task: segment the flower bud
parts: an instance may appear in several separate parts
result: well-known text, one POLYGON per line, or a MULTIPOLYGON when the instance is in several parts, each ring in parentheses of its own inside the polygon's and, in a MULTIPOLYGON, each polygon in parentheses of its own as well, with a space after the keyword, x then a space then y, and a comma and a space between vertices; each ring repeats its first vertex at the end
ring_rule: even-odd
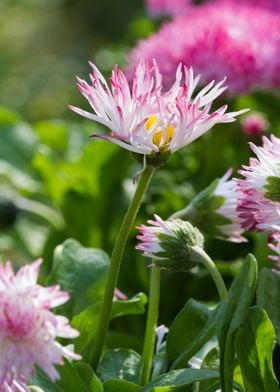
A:
POLYGON ((230 168, 223 177, 215 180, 205 189, 198 194, 186 208, 174 214, 172 217, 186 219, 190 221, 204 233, 211 236, 233 242, 245 242, 246 240, 241 234, 243 230, 241 226, 242 221, 237 212, 238 198, 236 182, 229 178, 232 172, 230 168))
POLYGON ((141 241, 135 248, 143 251, 143 255, 152 258, 155 265, 163 269, 173 271, 187 271, 194 267, 197 261, 195 254, 191 251, 195 247, 203 248, 204 238, 200 231, 189 223, 189 222, 178 219, 163 221, 159 216, 155 215, 155 220, 149 220, 148 222, 151 226, 142 225, 138 228, 141 234, 136 237, 141 241))

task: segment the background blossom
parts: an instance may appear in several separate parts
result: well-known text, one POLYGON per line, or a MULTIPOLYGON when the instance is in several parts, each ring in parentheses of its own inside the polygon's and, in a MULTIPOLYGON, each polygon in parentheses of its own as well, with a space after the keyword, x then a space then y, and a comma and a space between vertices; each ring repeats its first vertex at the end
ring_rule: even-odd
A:
MULTIPOLYGON (((190 8, 187 13, 162 26, 159 31, 148 39, 140 41, 128 57, 130 63, 135 64, 141 56, 148 59, 155 58, 163 75, 163 82, 167 89, 171 84, 173 76, 179 62, 189 66, 193 66, 194 71, 202 74, 202 83, 208 82, 213 79, 218 81, 227 75, 229 87, 228 94, 232 96, 258 89, 274 89, 280 86, 280 15, 260 7, 256 8, 249 5, 243 5, 232 3, 212 3, 190 8)), ((131 75, 131 64, 126 72, 131 75)))

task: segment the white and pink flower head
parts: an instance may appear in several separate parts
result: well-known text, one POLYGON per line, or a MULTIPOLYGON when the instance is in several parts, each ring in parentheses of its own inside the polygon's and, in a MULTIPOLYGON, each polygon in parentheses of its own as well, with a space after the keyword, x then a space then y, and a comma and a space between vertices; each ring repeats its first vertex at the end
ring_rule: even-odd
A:
POLYGON ((243 222, 243 227, 249 230, 254 230, 263 231, 270 234, 279 229, 280 225, 280 139, 273 135, 269 138, 263 136, 263 146, 258 146, 250 142, 251 149, 257 156, 250 159, 249 166, 245 166, 238 172, 245 178, 241 179, 236 179, 238 186, 238 213, 243 222))
POLYGON ((225 105, 210 113, 211 106, 214 100, 225 91, 224 80, 215 85, 213 81, 205 87, 193 98, 192 97, 199 81, 199 76, 195 77, 192 70, 180 64, 177 68, 175 82, 167 93, 162 91, 162 78, 155 60, 151 65, 148 61, 140 60, 136 67, 131 88, 123 72, 116 65, 110 79, 110 88, 104 78, 95 65, 91 64, 92 72, 90 76, 91 85, 78 77, 78 87, 93 109, 94 114, 75 107, 69 106, 73 111, 89 119, 99 122, 109 128, 111 132, 111 136, 97 135, 92 136, 108 140, 134 153, 149 156, 155 156, 172 153, 187 145, 205 133, 217 123, 225 123, 235 121, 236 116, 247 110, 242 110, 238 112, 226 113, 227 106, 225 105))
POLYGON ((80 334, 70 326, 67 318, 52 313, 51 309, 64 303, 70 298, 66 292, 61 291, 59 286, 43 287, 37 283, 38 274, 42 260, 38 260, 30 264, 23 266, 15 275, 10 262, 0 265, 0 388, 0 392, 13 391, 11 392, 28 391, 26 384, 29 378, 34 375, 34 365, 38 366, 48 375, 51 380, 55 380, 60 377, 54 366, 63 364, 63 356, 73 359, 79 359, 80 357, 61 345, 56 339, 57 337, 68 338, 75 338, 80 334))

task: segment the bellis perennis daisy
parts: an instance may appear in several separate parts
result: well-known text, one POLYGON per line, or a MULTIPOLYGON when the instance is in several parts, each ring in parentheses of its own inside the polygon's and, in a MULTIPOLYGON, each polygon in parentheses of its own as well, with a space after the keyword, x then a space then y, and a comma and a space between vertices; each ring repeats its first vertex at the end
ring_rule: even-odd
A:
POLYGON ((280 139, 272 135, 271 138, 263 137, 263 146, 257 146, 250 142, 251 150, 256 154, 257 158, 250 158, 250 166, 244 166, 240 173, 245 178, 236 180, 238 184, 239 196, 239 200, 238 213, 243 222, 243 225, 246 229, 264 231, 271 234, 280 229, 280 193, 279 189, 280 183, 280 139))
POLYGON ((74 359, 81 358, 54 340, 58 337, 73 338, 78 337, 78 331, 71 328, 67 318, 52 313, 50 309, 66 302, 69 298, 68 294, 60 290, 59 286, 42 287, 37 282, 41 259, 28 265, 23 266, 15 275, 10 262, 0 265, 0 392, 14 391, 28 391, 26 384, 29 378, 34 375, 34 365, 38 366, 53 380, 59 379, 59 375, 54 365, 63 364, 63 356, 74 359))
POLYGON ((170 90, 164 93, 162 91, 162 78, 155 60, 151 66, 148 61, 140 60, 136 67, 131 89, 123 72, 115 66, 110 79, 111 89, 95 65, 91 64, 92 70, 90 75, 91 85, 78 77, 78 86, 81 92, 89 102, 94 112, 90 113, 76 107, 70 106, 72 110, 87 118, 98 122, 108 127, 111 131, 111 136, 97 135, 92 136, 108 140, 134 153, 145 155, 157 155, 175 152, 193 141, 206 132, 217 123, 225 123, 234 121, 236 116, 247 110, 230 113, 226 113, 227 107, 226 105, 210 113, 211 103, 225 91, 224 80, 215 85, 213 81, 204 88, 192 99, 192 96, 200 78, 199 76, 194 77, 192 69, 178 65, 175 81, 170 90))

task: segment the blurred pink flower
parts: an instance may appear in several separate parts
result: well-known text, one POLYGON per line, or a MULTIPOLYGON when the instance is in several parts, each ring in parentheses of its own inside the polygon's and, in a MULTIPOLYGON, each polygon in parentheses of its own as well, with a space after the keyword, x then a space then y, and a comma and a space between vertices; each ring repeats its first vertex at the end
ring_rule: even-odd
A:
POLYGON ((241 120, 241 124, 243 132, 247 135, 250 136, 256 137, 261 136, 268 130, 269 126, 269 124, 264 115, 258 112, 254 112, 256 113, 251 113, 241 120))
POLYGON ((131 90, 124 74, 115 66, 110 79, 111 89, 102 75, 95 66, 91 64, 93 71, 90 76, 91 85, 78 77, 78 86, 81 92, 89 102, 95 114, 83 110, 73 106, 69 108, 87 118, 98 122, 108 127, 111 131, 111 136, 97 135, 92 135, 112 142, 132 152, 145 155, 165 153, 172 153, 187 145, 205 133, 217 123, 225 123, 235 121, 235 117, 248 110, 226 113, 227 106, 225 105, 210 113, 210 109, 213 101, 226 90, 223 80, 215 85, 213 81, 206 86, 193 99, 192 96, 199 81, 199 76, 194 77, 192 70, 180 64, 175 70, 175 82, 167 93, 162 93, 162 77, 155 61, 150 65, 148 61, 140 60, 136 67, 131 90))
POLYGON ((261 8, 270 10, 275 11, 280 11, 280 1, 278 0, 217 0, 217 2, 222 3, 232 4, 249 5, 256 7, 260 7, 261 8))
POLYGON ((79 333, 69 325, 69 320, 65 317, 53 314, 50 309, 66 302, 69 298, 68 294, 60 290, 59 286, 42 287, 37 282, 41 259, 28 265, 22 266, 16 274, 13 271, 11 263, 0 264, 0 380, 0 392, 26 390, 25 382, 34 374, 34 365, 38 366, 53 380, 59 379, 59 374, 53 365, 63 364, 63 356, 74 359, 79 359, 80 357, 61 345, 56 339, 57 337, 70 338, 76 338, 79 333))
POLYGON ((176 68, 180 62, 188 66, 192 66, 194 71, 202 74, 202 83, 206 83, 212 80, 220 80, 226 75, 229 87, 228 94, 232 96, 236 94, 248 92, 257 89, 274 89, 280 86, 280 15, 259 7, 241 5, 231 2, 227 4, 213 2, 199 6, 189 7, 188 12, 170 22, 163 25, 158 33, 145 40, 140 41, 137 46, 128 56, 129 64, 127 72, 130 78, 133 65, 137 63, 139 58, 156 59, 163 77, 163 85, 167 88, 171 85, 176 68))
POLYGON ((239 172, 245 179, 236 179, 238 186, 238 190, 239 194, 237 211, 243 222, 243 227, 249 230, 257 230, 266 232, 271 234, 280 229, 280 194, 279 190, 280 178, 280 139, 272 135, 271 138, 263 137, 263 146, 259 147, 250 142, 251 149, 258 157, 250 159, 249 166, 244 166, 239 172))
POLYGON ((187 7, 191 0, 146 0, 146 5, 147 9, 151 16, 155 17, 164 16, 173 16, 178 15, 183 12, 187 7))

